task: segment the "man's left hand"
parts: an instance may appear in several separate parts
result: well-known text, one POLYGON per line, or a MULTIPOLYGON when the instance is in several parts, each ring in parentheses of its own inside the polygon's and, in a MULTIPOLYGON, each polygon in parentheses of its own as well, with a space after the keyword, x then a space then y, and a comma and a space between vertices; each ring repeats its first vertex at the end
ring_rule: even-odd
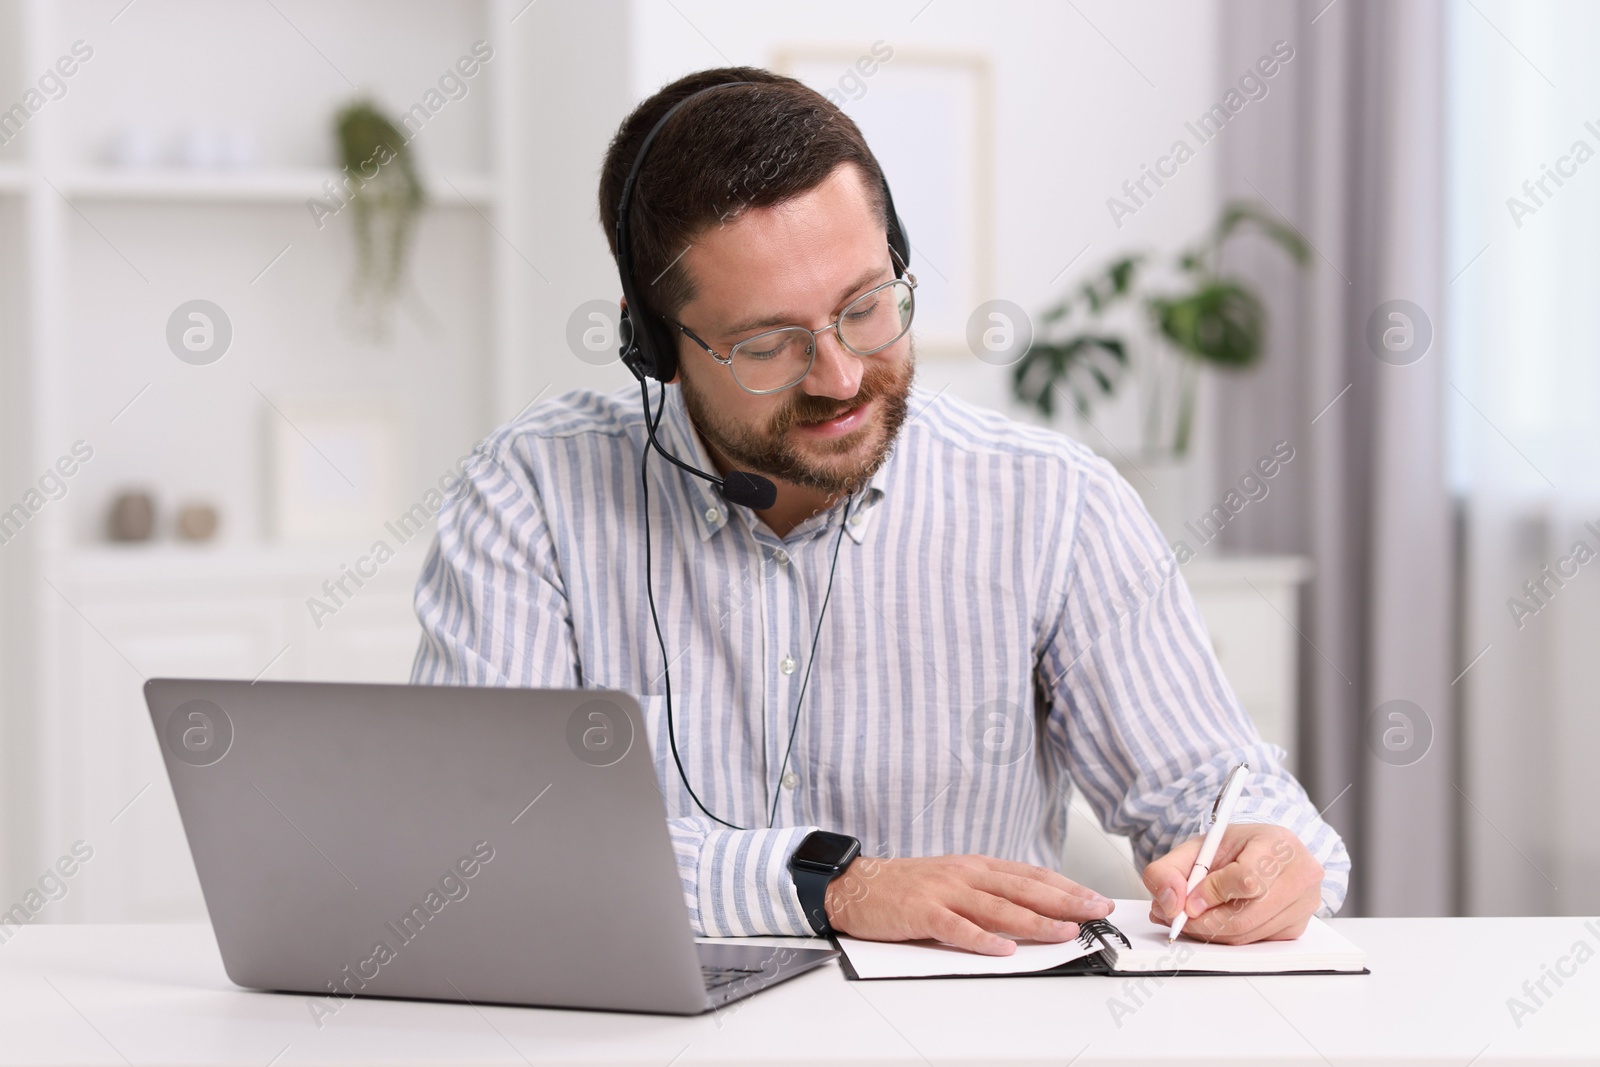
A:
POLYGON ((1166 927, 1182 909, 1189 915, 1182 934, 1202 941, 1235 944, 1298 938, 1321 905, 1322 866, 1289 829, 1269 824, 1231 824, 1225 831, 1210 871, 1190 895, 1186 893, 1188 879, 1204 838, 1195 836, 1146 866, 1142 879, 1153 896, 1150 919, 1166 927))

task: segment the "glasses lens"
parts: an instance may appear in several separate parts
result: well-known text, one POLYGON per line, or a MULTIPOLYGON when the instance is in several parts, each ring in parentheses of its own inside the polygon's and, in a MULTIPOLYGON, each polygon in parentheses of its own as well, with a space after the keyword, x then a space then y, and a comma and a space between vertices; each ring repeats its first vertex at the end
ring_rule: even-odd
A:
POLYGON ((905 280, 897 280, 864 295, 846 308, 839 321, 839 335, 846 345, 858 355, 869 355, 889 346, 901 338, 910 328, 914 310, 914 290, 905 280))
POLYGON ((797 328, 784 328, 760 334, 736 345, 731 352, 731 369, 740 386, 751 392, 768 392, 788 387, 803 379, 810 369, 814 352, 814 339, 809 331, 797 328))

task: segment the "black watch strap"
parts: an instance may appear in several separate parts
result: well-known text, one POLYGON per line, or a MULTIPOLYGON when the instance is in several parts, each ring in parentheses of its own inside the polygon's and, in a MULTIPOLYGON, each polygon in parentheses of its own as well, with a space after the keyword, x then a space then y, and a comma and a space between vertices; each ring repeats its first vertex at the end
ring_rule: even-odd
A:
POLYGON ((797 868, 792 869, 800 904, 814 932, 820 937, 827 937, 832 931, 826 918, 825 901, 827 887, 839 872, 827 873, 797 868))
POLYGON ((826 915, 826 891, 831 881, 844 872, 860 852, 859 841, 853 837, 817 830, 806 836, 790 860, 789 869, 796 886, 798 900, 809 924, 817 936, 827 936, 833 932, 826 915))

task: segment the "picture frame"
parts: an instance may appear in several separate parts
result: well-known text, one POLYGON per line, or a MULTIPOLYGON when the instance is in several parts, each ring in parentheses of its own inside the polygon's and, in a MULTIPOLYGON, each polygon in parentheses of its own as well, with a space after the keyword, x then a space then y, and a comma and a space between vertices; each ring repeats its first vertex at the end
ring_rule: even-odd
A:
POLYGON ((379 537, 398 509, 405 422, 397 400, 384 396, 323 394, 268 398, 264 410, 267 501, 265 508, 269 538, 282 543, 317 544, 379 537))

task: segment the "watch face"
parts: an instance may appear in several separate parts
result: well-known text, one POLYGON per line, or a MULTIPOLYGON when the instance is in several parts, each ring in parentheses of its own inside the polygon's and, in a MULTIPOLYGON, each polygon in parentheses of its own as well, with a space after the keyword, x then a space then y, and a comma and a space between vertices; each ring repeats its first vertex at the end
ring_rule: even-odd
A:
POLYGON ((827 867, 836 867, 848 861, 860 849, 857 840, 846 835, 823 831, 815 831, 806 837, 793 855, 793 861, 827 867))

